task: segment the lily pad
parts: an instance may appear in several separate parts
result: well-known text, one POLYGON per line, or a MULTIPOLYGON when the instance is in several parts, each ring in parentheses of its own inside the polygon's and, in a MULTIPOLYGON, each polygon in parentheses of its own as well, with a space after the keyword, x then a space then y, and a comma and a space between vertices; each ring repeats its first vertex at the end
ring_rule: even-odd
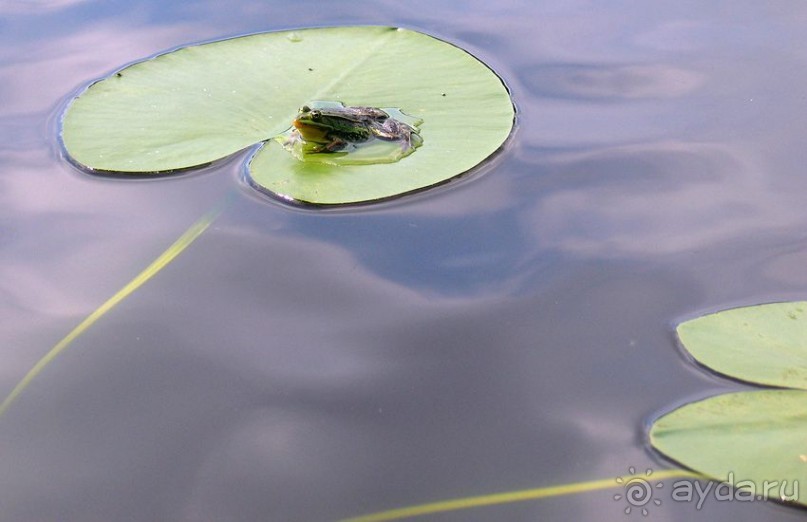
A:
POLYGON ((791 500, 804 503, 799 493, 799 484, 807 484, 807 392, 799 390, 765 390, 725 394, 686 405, 658 419, 652 427, 649 437, 653 446, 672 458, 705 475, 738 487, 745 487, 757 494, 776 500, 791 500))
POLYGON ((259 34, 182 48, 127 67, 91 85, 70 104, 63 118, 63 144, 73 161, 91 170, 122 173, 163 173, 205 165, 256 144, 263 143, 249 163, 249 178, 251 185, 282 198, 318 204, 356 203, 386 198, 438 184, 473 168, 500 148, 512 130, 515 110, 504 83, 491 69, 461 48, 415 31, 386 27, 336 27, 259 34), (419 132, 424 142, 412 155, 392 163, 365 165, 325 165, 298 161, 273 139, 288 129, 300 106, 315 100, 334 100, 349 106, 394 107, 424 122, 419 132))
POLYGON ((698 362, 720 373, 746 381, 773 386, 807 389, 807 302, 786 302, 760 305, 726 310, 682 323, 677 329, 681 342, 698 362))
POLYGON ((677 330, 682 343, 698 362, 720 373, 754 383, 798 389, 792 390, 767 390, 726 394, 685 405, 659 418, 650 429, 650 441, 653 446, 671 458, 703 474, 754 492, 766 498, 788 500, 807 505, 798 494, 798 483, 807 483, 807 368, 807 302, 791 302, 760 305, 723 311, 682 323, 677 330))

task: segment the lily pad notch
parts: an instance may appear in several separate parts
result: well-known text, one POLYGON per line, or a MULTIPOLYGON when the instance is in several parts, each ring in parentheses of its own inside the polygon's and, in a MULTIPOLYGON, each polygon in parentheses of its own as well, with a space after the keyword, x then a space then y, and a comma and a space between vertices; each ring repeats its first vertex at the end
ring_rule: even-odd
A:
POLYGON ((416 31, 389 27, 352 26, 263 33, 181 48, 134 64, 92 84, 69 104, 62 121, 62 142, 72 161, 85 169, 115 175, 158 175, 204 166, 252 146, 259 145, 247 162, 247 178, 251 186, 282 200, 319 205, 357 204, 381 200, 435 186, 470 170, 498 151, 512 131, 516 112, 505 83, 489 67, 461 48, 416 31), (347 106, 393 107, 424 122, 419 129, 423 143, 415 152, 397 162, 366 165, 326 165, 298 160, 273 139, 288 130, 299 109, 314 100, 334 100, 347 106))

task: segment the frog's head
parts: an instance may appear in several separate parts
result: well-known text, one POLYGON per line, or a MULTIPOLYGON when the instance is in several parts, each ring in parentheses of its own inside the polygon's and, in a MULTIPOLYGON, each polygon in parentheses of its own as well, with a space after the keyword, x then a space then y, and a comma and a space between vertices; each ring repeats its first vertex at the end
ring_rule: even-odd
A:
POLYGON ((370 131, 365 122, 359 121, 347 113, 343 113, 337 110, 319 109, 313 109, 307 106, 302 106, 292 124, 299 132, 305 141, 315 143, 330 143, 334 137, 339 137, 349 141, 360 141, 368 139, 370 135, 370 131))

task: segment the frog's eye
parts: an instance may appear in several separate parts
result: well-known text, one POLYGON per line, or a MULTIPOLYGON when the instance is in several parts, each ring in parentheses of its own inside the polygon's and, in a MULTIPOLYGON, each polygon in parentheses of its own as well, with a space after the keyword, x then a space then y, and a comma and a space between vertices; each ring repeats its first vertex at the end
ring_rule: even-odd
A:
POLYGON ((299 111, 303 113, 307 113, 311 111, 311 109, 309 106, 305 105, 301 107, 299 111))
POLYGON ((376 114, 374 118, 378 121, 383 121, 387 119, 389 115, 382 113, 379 114, 376 114))
POLYGON ((321 112, 317 110, 310 110, 309 113, 310 113, 310 117, 315 121, 319 120, 321 115, 321 112))

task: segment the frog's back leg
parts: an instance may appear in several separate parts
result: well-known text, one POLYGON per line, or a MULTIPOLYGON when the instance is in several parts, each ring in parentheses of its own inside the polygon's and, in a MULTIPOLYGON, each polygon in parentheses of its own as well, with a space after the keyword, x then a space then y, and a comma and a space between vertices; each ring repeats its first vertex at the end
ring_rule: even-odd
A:
POLYGON ((416 132, 412 129, 408 127, 401 133, 402 135, 398 138, 401 143, 401 150, 405 152, 409 151, 410 152, 416 148, 422 145, 423 141, 422 137, 416 132))

